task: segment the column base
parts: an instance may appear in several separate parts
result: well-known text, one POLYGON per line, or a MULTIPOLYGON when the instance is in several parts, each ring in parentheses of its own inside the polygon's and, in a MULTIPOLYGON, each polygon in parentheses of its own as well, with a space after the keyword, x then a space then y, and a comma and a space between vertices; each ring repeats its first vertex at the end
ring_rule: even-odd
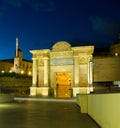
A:
POLYGON ((91 92, 95 91, 94 90, 93 86, 92 86, 88 88, 90 89, 90 93, 91 92))
POLYGON ((44 96, 49 96, 49 87, 37 87, 37 95, 44 96))
POLYGON ((73 97, 76 97, 78 93, 79 95, 80 91, 80 87, 75 87, 71 88, 73 89, 73 97))
POLYGON ((74 87, 72 88, 73 90, 73 97, 76 97, 78 93, 79 94, 88 94, 93 91, 93 87, 74 87))
POLYGON ((78 94, 77 97, 77 103, 80 107, 81 109, 81 113, 88 113, 88 95, 86 94, 78 94))
POLYGON ((36 93, 37 87, 30 87, 30 96, 36 96, 37 92, 36 93))
POLYGON ((80 94, 89 94, 90 92, 90 87, 80 87, 80 94))

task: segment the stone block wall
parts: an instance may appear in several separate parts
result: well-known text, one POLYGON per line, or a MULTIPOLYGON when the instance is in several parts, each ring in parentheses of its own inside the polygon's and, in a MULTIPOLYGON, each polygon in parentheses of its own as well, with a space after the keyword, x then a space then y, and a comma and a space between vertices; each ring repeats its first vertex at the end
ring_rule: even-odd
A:
POLYGON ((8 77, 0 77, 0 92, 3 93, 14 93, 18 95, 29 95, 29 90, 32 85, 32 78, 31 77, 29 78, 22 78, 8 77))
POLYGON ((120 57, 102 57, 100 58, 94 58, 94 82, 104 82, 115 81, 119 81, 120 79, 120 74, 119 76, 120 70, 120 57))

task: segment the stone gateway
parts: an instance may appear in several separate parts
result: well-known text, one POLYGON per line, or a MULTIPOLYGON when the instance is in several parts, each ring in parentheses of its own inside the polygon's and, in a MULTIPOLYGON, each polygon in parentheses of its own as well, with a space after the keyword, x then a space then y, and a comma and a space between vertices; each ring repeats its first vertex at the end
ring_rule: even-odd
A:
POLYGON ((33 72, 32 87, 30 87, 30 95, 33 96, 38 96, 36 95, 45 96, 49 96, 65 98, 75 97, 78 93, 85 94, 87 94, 93 91, 93 64, 92 59, 93 61, 93 56, 94 46, 86 46, 72 47, 69 43, 64 41, 60 41, 60 42, 55 43, 52 48, 52 50, 48 49, 36 50, 31 50, 33 63, 33 72))

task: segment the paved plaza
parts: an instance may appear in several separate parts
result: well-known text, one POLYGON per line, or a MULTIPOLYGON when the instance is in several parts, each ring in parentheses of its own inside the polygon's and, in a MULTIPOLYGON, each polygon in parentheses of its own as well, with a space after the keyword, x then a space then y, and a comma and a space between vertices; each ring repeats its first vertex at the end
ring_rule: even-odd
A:
POLYGON ((45 100, 47 101, 30 101, 32 100, 25 101, 27 100, 23 101, 22 100, 20 101, 16 101, 13 103, 8 103, 0 104, 0 128, 99 128, 97 125, 88 115, 80 113, 80 109, 75 102, 70 101, 66 102, 61 100, 57 101, 51 100, 52 101, 45 100))

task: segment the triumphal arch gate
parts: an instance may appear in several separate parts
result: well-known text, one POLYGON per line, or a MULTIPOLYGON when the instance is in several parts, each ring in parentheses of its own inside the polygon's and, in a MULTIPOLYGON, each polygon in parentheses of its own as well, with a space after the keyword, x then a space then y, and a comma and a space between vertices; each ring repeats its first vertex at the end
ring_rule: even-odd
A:
POLYGON ((65 98, 74 97, 78 94, 89 94, 92 90, 93 92, 93 61, 92 63, 93 56, 94 46, 87 46, 71 47, 70 43, 63 41, 61 41, 54 44, 51 50, 49 49, 35 50, 31 50, 33 63, 33 72, 32 87, 30 87, 30 95, 33 96, 38 96, 36 95, 45 96, 62 97, 65 98))

